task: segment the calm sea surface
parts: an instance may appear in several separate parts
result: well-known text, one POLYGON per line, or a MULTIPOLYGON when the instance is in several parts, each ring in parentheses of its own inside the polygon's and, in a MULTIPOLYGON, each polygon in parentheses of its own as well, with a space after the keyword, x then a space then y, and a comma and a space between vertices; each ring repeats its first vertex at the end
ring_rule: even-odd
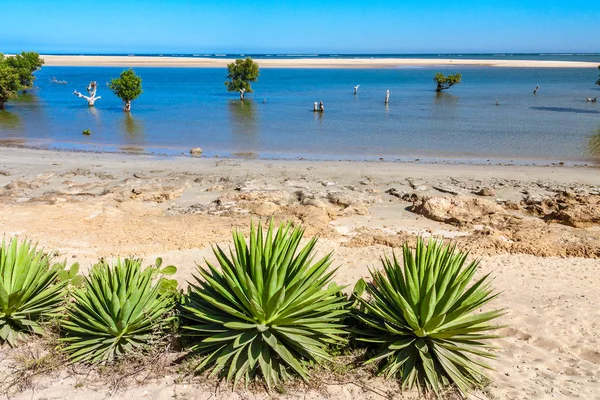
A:
POLYGON ((224 85, 225 69, 183 68, 136 68, 143 79, 144 94, 133 103, 131 116, 121 111, 121 103, 104 84, 120 73, 123 68, 103 67, 45 67, 37 73, 36 89, 8 103, 7 111, 0 112, 0 144, 107 151, 153 152, 171 154, 188 153, 191 147, 201 147, 207 156, 241 154, 265 157, 332 159, 367 159, 458 158, 476 160, 496 159, 534 160, 543 162, 600 160, 600 103, 586 103, 586 97, 600 96, 600 87, 593 84, 598 77, 597 69, 460 67, 455 68, 341 69, 263 69, 251 95, 241 104, 236 93, 227 93, 224 85), (442 94, 435 93, 432 78, 436 71, 463 73, 463 82, 442 94), (73 95, 73 90, 83 91, 91 79, 98 81, 100 98, 94 108, 88 108, 86 101, 73 95), (324 101, 325 113, 317 115, 311 111, 314 101, 324 101), (389 88, 390 102, 387 107, 382 100, 389 88), (63 85, 51 83, 52 77, 69 82, 63 85), (353 96, 353 86, 361 84, 357 96, 353 96), (91 129, 91 136, 82 135, 83 129, 91 129), (532 92, 537 84, 540 88, 536 96, 532 92))

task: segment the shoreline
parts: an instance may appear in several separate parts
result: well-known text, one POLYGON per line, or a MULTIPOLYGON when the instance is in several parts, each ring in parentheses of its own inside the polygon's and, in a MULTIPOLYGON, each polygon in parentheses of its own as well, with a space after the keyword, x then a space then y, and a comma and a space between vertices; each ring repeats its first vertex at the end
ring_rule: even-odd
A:
POLYGON ((0 156, 4 150, 15 149, 36 152, 87 154, 104 155, 116 155, 136 157, 153 157, 157 159, 177 159, 230 160, 276 162, 338 163, 367 164, 427 165, 485 166, 490 167, 500 166, 552 168, 552 167, 569 168, 585 168, 596 169, 600 168, 598 162, 592 159, 569 160, 565 159, 549 159, 518 157, 487 156, 479 155, 471 157, 464 155, 438 155, 421 153, 394 155, 387 154, 377 155, 355 155, 276 153, 248 151, 229 151, 219 152, 212 150, 205 150, 199 155, 191 155, 187 148, 163 147, 148 147, 138 150, 116 149, 121 145, 109 144, 98 145, 101 149, 90 148, 60 147, 52 147, 52 145, 43 145, 14 143, 9 139, 0 141, 0 156))
MULTIPOLYGON (((318 59, 299 58, 297 59, 257 59, 261 68, 301 68, 312 69, 319 68, 342 69, 365 69, 388 68, 415 67, 480 66, 514 68, 597 68, 597 62, 568 61, 526 60, 443 59, 411 58, 413 59, 375 58, 352 58, 318 59)), ((45 66, 67 66, 71 67, 82 66, 111 67, 178 67, 201 68, 223 68, 236 59, 231 58, 221 59, 198 57, 127 56, 100 56, 40 55, 45 61, 45 66)))

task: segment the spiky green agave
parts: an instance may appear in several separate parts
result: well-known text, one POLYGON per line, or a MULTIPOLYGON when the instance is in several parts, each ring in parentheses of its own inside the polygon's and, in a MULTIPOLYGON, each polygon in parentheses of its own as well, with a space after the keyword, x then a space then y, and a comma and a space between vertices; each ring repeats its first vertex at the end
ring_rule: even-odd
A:
POLYGON ((183 316, 186 320, 182 327, 183 334, 193 342, 192 353, 205 356, 196 369, 212 368, 212 376, 221 373, 236 385, 243 376, 247 381, 260 373, 269 387, 285 380, 294 373, 308 380, 307 360, 317 362, 329 359, 327 344, 343 342, 346 332, 341 320, 345 313, 345 297, 337 295, 342 288, 331 282, 335 270, 328 271, 331 263, 331 253, 314 263, 312 254, 317 238, 312 238, 301 250, 297 251, 304 232, 301 227, 291 228, 290 224, 280 226, 275 234, 271 223, 264 238, 261 225, 251 227, 249 244, 240 231, 233 231, 235 254, 230 248, 230 257, 218 246, 213 248, 221 270, 207 262, 207 270, 199 266, 195 284, 191 284, 183 306, 183 316))
MULTIPOLYGON (((175 306, 173 291, 163 290, 162 282, 164 278, 152 279, 156 274, 156 268, 152 266, 142 269, 140 259, 118 259, 112 266, 103 261, 93 267, 83 286, 73 292, 74 301, 67 309, 67 316, 60 322, 66 335, 61 341, 67 344, 65 348, 72 361, 99 362, 113 360, 158 338, 159 334, 165 331, 173 320, 169 313, 175 306)), ((171 274, 174 267, 168 266, 171 274)))
POLYGON ((456 246, 444 245, 442 241, 430 240, 427 245, 419 238, 414 253, 405 242, 403 249, 403 266, 399 265, 396 256, 383 258, 383 272, 371 270, 372 282, 366 285, 367 296, 359 298, 364 311, 356 310, 355 316, 368 327, 360 340, 374 344, 380 351, 366 363, 379 363, 381 373, 388 377, 398 377, 402 379, 403 387, 411 389, 415 386, 438 393, 444 387, 454 384, 463 395, 474 387, 481 385, 485 377, 483 371, 491 368, 482 360, 495 357, 489 350, 493 347, 485 340, 497 337, 488 332, 500 327, 488 323, 504 313, 500 310, 478 313, 474 312, 498 295, 493 294, 486 275, 467 288, 477 270, 479 261, 473 261, 464 267, 468 255, 456 250, 456 246))
POLYGON ((5 342, 12 346, 26 333, 43 334, 40 324, 40 318, 53 316, 57 313, 64 301, 64 287, 69 282, 58 280, 59 272, 64 270, 65 263, 59 263, 51 264, 51 259, 49 255, 40 250, 30 241, 25 240, 21 242, 14 236, 7 245, 4 238, 0 247, 0 342, 5 342))

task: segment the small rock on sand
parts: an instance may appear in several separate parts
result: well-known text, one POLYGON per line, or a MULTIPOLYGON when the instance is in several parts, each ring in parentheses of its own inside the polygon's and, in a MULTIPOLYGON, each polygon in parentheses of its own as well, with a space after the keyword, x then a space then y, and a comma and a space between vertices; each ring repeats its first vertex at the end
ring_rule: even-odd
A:
POLYGON ((491 197, 496 196, 496 192, 491 188, 486 186, 487 187, 483 187, 479 190, 478 191, 474 191, 473 193, 479 196, 491 197))
POLYGON ((193 155, 201 155, 202 153, 202 149, 199 147, 195 148, 190 149, 190 154, 193 155))

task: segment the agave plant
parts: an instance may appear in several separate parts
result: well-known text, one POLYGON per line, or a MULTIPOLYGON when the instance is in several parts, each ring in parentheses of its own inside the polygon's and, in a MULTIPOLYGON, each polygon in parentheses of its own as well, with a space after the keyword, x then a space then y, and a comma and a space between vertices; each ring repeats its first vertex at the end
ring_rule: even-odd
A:
POLYGON ((64 300, 64 288, 68 281, 59 281, 59 273, 64 270, 65 263, 59 263, 51 264, 51 257, 27 240, 20 242, 14 236, 7 245, 3 238, 0 251, 0 342, 5 342, 12 346, 26 333, 43 334, 40 324, 40 318, 53 316, 58 312, 64 300))
POLYGON ((308 381, 307 362, 318 362, 329 359, 327 348, 328 344, 344 342, 345 327, 340 322, 346 312, 345 297, 338 295, 341 288, 330 281, 335 270, 330 271, 331 253, 314 263, 312 254, 317 238, 313 238, 298 252, 304 229, 297 227, 292 229, 290 224, 280 226, 275 234, 272 221, 264 237, 261 225, 256 229, 252 223, 249 244, 240 231, 233 231, 235 253, 230 249, 229 256, 218 246, 213 248, 220 270, 207 262, 208 269, 199 268, 195 284, 191 284, 183 305, 183 315, 186 320, 182 327, 184 335, 192 341, 192 354, 205 356, 196 369, 212 368, 212 375, 223 373, 227 381, 234 380, 234 387, 243 376, 247 381, 260 373, 269 388, 296 374, 308 381))
POLYGON ((142 269, 140 259, 118 259, 113 266, 103 261, 93 267, 83 286, 73 292, 74 301, 68 308, 67 316, 61 323, 67 337, 60 339, 67 344, 65 349, 69 354, 72 361, 100 362, 113 360, 133 350, 141 348, 150 341, 158 338, 158 335, 166 330, 174 319, 169 313, 175 305, 175 297, 172 290, 165 290, 165 287, 172 289, 162 277, 154 278, 157 274, 172 274, 177 270, 173 265, 160 270, 160 258, 154 266, 142 269))
POLYGON ((410 389, 415 386, 438 393, 443 388, 454 384, 463 395, 474 387, 481 385, 485 377, 483 371, 490 368, 483 360, 494 357, 487 339, 496 338, 489 332, 500 327, 489 323, 503 314, 501 310, 474 312, 498 295, 493 294, 486 275, 468 287, 478 267, 479 260, 473 261, 465 267, 467 254, 456 250, 456 246, 444 245, 441 241, 431 240, 426 244, 419 238, 414 253, 405 242, 403 249, 403 266, 400 266, 396 256, 383 258, 383 272, 371 271, 372 283, 368 283, 365 288, 368 295, 359 298, 364 311, 356 310, 356 317, 368 328, 360 339, 375 345, 379 351, 366 363, 378 363, 382 374, 388 377, 400 377, 404 388, 410 389))

